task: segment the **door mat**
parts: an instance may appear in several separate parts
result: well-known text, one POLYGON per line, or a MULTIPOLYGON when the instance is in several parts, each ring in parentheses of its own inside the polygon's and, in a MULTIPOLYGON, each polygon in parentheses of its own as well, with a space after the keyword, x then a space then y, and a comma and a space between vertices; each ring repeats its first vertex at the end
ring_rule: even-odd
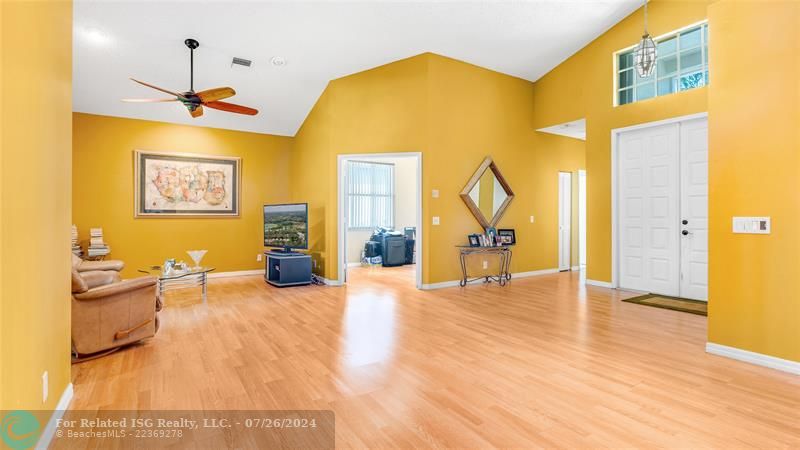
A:
POLYGON ((655 294, 648 294, 621 300, 627 302, 660 308, 674 310, 694 314, 707 316, 707 302, 666 296, 655 294))

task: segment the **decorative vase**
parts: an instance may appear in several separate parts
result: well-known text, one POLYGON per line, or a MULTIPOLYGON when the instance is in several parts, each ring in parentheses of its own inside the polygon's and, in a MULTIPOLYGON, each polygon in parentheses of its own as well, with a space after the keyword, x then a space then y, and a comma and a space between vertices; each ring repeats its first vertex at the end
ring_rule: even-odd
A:
POLYGON ((187 253, 191 258, 193 261, 195 265, 193 268, 196 269, 200 267, 200 263, 202 259, 207 252, 207 250, 189 250, 191 251, 187 251, 187 253))

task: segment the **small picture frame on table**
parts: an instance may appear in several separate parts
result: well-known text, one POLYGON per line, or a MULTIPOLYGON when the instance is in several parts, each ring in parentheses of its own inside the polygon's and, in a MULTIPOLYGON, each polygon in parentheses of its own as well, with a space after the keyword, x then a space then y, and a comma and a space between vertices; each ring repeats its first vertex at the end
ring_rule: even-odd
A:
POLYGON ((480 244, 480 239, 478 234, 471 234, 469 235, 468 236, 469 246, 472 247, 478 247, 482 244, 480 244))
POLYGON ((498 229, 497 232, 500 239, 500 243, 505 246, 512 245, 516 245, 516 237, 514 229, 498 229))

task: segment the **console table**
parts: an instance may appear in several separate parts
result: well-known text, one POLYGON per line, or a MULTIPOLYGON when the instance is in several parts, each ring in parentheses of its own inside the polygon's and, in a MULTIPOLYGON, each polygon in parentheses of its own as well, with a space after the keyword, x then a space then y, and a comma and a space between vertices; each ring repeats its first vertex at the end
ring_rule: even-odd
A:
POLYGON ((462 287, 473 281, 482 280, 486 283, 493 281, 497 281, 500 286, 504 286, 507 281, 511 279, 510 268, 512 253, 510 246, 480 247, 476 247, 461 245, 456 247, 459 249, 459 256, 462 272, 462 278, 458 284, 462 287), (467 266, 467 256, 476 254, 483 254, 498 255, 500 259, 499 269, 497 275, 486 275, 470 279, 468 275, 467 266))

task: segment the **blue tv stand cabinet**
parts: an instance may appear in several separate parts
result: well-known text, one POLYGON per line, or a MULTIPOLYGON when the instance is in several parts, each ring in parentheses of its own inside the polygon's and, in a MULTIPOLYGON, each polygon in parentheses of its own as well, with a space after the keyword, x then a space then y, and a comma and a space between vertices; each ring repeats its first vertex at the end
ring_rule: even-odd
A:
POLYGON ((305 285, 311 284, 312 264, 310 255, 299 253, 293 253, 268 251, 264 253, 266 257, 265 277, 265 281, 270 284, 277 287, 283 287, 305 285))

